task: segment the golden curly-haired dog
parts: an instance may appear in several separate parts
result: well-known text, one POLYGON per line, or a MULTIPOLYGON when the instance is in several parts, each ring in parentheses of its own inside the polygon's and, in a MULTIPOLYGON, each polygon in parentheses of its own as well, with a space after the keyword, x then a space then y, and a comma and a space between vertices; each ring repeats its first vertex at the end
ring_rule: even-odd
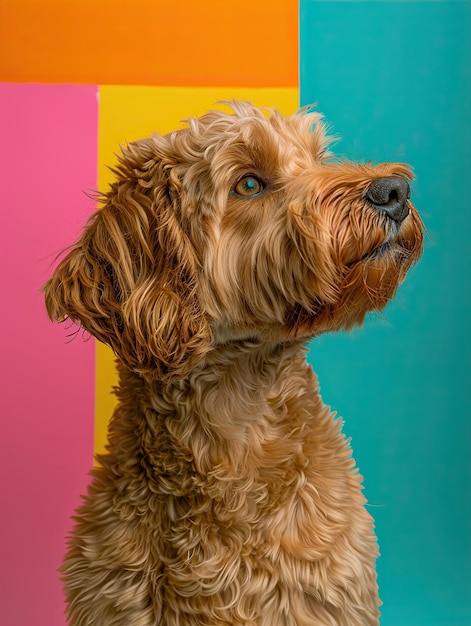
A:
POLYGON ((422 250, 422 224, 409 199, 410 170, 405 164, 357 164, 332 159, 320 114, 303 110, 290 117, 262 111, 247 103, 233 102, 231 112, 212 111, 175 132, 134 142, 123 151, 114 181, 97 212, 45 287, 47 307, 52 319, 70 318, 114 350, 119 362, 118 406, 110 424, 108 453, 100 457, 74 529, 63 567, 70 624, 77 626, 250 626, 365 626, 378 624, 379 606, 375 571, 376 541, 350 450, 338 421, 320 398, 315 376, 305 359, 305 342, 320 333, 360 325, 368 311, 384 307, 422 250))

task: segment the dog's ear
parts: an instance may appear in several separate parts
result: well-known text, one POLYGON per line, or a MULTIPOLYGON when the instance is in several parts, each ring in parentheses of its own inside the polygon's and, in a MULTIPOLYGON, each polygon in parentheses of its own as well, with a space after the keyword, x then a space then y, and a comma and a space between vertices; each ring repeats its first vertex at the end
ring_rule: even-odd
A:
POLYGON ((117 179, 103 199, 103 207, 92 216, 82 236, 70 250, 44 288, 47 308, 50 318, 61 321, 67 317, 79 324, 99 340, 109 345, 128 367, 146 377, 167 381, 184 377, 209 349, 211 337, 208 323, 200 308, 197 295, 197 278, 199 266, 196 253, 183 225, 180 199, 182 195, 181 183, 176 173, 177 158, 172 153, 168 138, 157 136, 130 144, 123 152, 115 172, 117 179))

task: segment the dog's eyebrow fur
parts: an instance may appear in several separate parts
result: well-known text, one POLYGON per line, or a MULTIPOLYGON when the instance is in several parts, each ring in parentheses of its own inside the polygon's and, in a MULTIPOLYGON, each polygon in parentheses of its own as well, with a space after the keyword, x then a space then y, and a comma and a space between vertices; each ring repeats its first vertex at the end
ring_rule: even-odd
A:
POLYGON ((362 164, 324 159, 330 141, 320 114, 304 108, 290 117, 234 100, 199 118, 189 118, 185 128, 133 142, 123 149, 112 185, 100 198, 101 205, 44 288, 49 316, 59 321, 67 316, 115 351, 119 369, 118 404, 110 423, 108 452, 99 456, 86 497, 78 510, 62 568, 70 626, 194 626, 232 624, 240 626, 379 626, 379 603, 375 569, 377 549, 372 520, 366 510, 359 475, 339 421, 321 399, 315 375, 305 359, 305 342, 322 333, 360 326, 368 311, 382 310, 422 251, 422 223, 406 193, 412 173, 404 163, 362 164), (230 192, 242 174, 259 174, 267 188, 248 199, 230 192), (370 185, 379 178, 382 194, 372 194, 370 185))

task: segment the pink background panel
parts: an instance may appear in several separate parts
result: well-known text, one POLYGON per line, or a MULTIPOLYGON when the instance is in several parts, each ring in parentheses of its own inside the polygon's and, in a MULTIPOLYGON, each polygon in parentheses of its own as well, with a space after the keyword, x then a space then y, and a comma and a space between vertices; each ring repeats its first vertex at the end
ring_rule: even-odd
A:
POLYGON ((88 470, 92 464, 94 405, 94 341, 83 342, 80 336, 69 342, 66 327, 51 324, 46 315, 40 288, 50 273, 56 254, 74 240, 94 206, 82 191, 96 187, 97 157, 97 86, 0 84, 0 205, 1 209, 0 252, 0 294, 2 321, 0 328, 0 478, 1 497, 0 512, 0 623, 10 626, 61 626, 65 624, 61 585, 56 570, 60 563, 71 523, 69 518, 85 488, 88 470))

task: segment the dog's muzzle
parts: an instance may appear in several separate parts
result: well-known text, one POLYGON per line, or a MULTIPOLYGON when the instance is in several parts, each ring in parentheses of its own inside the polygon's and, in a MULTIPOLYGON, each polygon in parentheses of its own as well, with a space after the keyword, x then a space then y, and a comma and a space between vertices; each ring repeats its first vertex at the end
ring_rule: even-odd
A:
POLYGON ((410 198, 410 187, 407 181, 403 178, 396 176, 377 178, 371 183, 366 192, 365 197, 368 202, 375 208, 380 211, 385 212, 387 216, 399 224, 409 215, 408 199, 410 198))

